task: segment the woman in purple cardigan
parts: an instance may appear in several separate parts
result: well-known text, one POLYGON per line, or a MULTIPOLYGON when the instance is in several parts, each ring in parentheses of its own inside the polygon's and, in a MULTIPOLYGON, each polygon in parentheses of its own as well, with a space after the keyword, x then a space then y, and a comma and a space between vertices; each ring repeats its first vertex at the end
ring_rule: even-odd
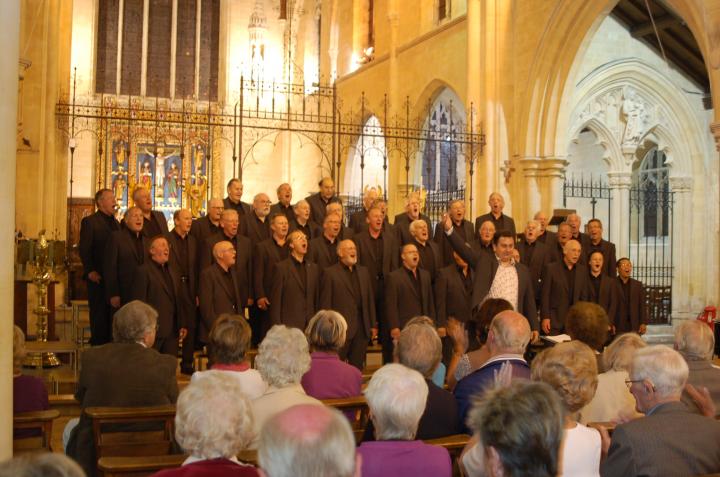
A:
POLYGON ((311 368, 303 377, 301 383, 307 394, 318 399, 326 399, 359 396, 361 393, 362 375, 358 369, 340 360, 338 353, 345 343, 347 324, 343 316, 333 310, 320 310, 311 319, 305 331, 311 350, 311 368))
MULTIPOLYGON (((22 364, 26 354, 25 345, 25 337, 22 331, 18 326, 14 326, 13 345, 13 363, 14 367, 13 384, 13 412, 18 413, 45 410, 49 409, 48 394, 47 390, 42 379, 32 376, 22 375, 22 364)), ((37 436, 41 434, 41 429, 20 429, 14 431, 14 438, 21 438, 37 436)))

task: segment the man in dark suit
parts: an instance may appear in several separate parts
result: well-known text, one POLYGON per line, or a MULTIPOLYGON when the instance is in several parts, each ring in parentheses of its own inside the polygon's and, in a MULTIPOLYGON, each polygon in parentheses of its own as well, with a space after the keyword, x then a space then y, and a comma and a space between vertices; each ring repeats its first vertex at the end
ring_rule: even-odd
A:
POLYGON ((376 187, 367 188, 367 186, 363 194, 363 207, 352 215, 349 219, 348 226, 356 233, 362 232, 367 225, 367 213, 373 205, 375 201, 378 197, 378 193, 376 187))
POLYGON ((113 192, 109 189, 101 189, 95 195, 95 203, 97 207, 97 212, 82 219, 80 229, 79 252, 83 267, 83 278, 87 281, 89 313, 91 332, 90 344, 94 346, 104 344, 111 341, 112 310, 107 300, 105 286, 105 276, 103 268, 104 256, 109 238, 112 232, 120 230, 120 225, 114 216, 116 201, 113 192))
MULTIPOLYGON (((472 223, 465 219, 465 204, 463 200, 458 199, 450 202, 448 206, 448 214, 452 221, 455 232, 462 238, 464 242, 471 244, 474 242, 474 231, 472 223)), ((443 232, 443 226, 440 221, 435 227, 434 238, 435 242, 440 246, 442 253, 442 258, 443 266, 448 266, 454 264, 453 254, 453 250, 446 236, 443 232)))
POLYGON ((490 212, 487 213, 476 218, 475 225, 476 234, 484 222, 488 220, 492 221, 496 231, 508 230, 513 237, 517 237, 514 219, 513 218, 503 214, 503 211, 505 204, 503 196, 497 192, 492 192, 489 197, 488 204, 490 207, 490 212))
POLYGON ((311 240, 322 235, 322 227, 312 221, 310 207, 307 201, 303 199, 297 202, 294 208, 295 218, 289 222, 290 231, 299 230, 303 232, 309 240, 311 240))
MULTIPOLYGON (((79 402, 82 409, 99 406, 117 407, 162 405, 175 403, 178 395, 176 376, 176 358, 158 353, 153 347, 156 332, 157 312, 147 304, 134 300, 122 307, 115 315, 113 325, 113 343, 87 349, 82 352, 82 365, 75 397, 79 402)), ((94 448, 92 422, 82 411, 79 422, 70 434, 66 453, 80 464, 89 477, 97 474, 97 459, 94 448)))
POLYGON ((183 342, 181 370, 184 374, 192 374, 194 362, 194 349, 199 313, 197 305, 199 269, 198 256, 198 248, 196 238, 190 233, 193 222, 191 212, 186 209, 179 209, 174 214, 174 228, 168 235, 168 240, 170 247, 170 261, 178 265, 182 287, 182 291, 188 304, 188 310, 186 314, 187 334, 183 342))
POLYGON ((162 212, 152 210, 152 200, 149 191, 143 187, 136 187, 133 193, 133 203, 142 211, 143 223, 142 234, 147 238, 152 238, 156 236, 168 233, 167 220, 162 212))
MULTIPOLYGON (((209 200, 207 214, 193 221, 189 234, 195 237, 195 241, 198 247, 202 246, 207 238, 220 232, 221 232, 220 224, 220 220, 224 207, 222 199, 214 198, 209 200)), ((197 260, 200 261, 200 255, 198 255, 197 260)), ((201 253, 200 248, 197 253, 201 253)))
POLYGON ((292 189, 289 183, 282 183, 277 189, 278 202, 272 205, 270 211, 270 216, 280 213, 286 216, 289 222, 295 218, 294 208, 291 203, 292 199, 292 189))
POLYGON ((317 224, 322 224, 327 211, 327 205, 334 202, 341 202, 339 198, 335 195, 335 185, 333 179, 330 177, 324 177, 318 182, 319 192, 309 196, 305 199, 309 204, 311 212, 310 216, 311 220, 317 224))
MULTIPOLYGON (((572 237, 572 228, 567 222, 563 222, 558 225, 558 231, 554 240, 547 239, 546 244, 546 249, 548 256, 548 262, 550 263, 563 261, 565 243, 566 244, 572 237)), ((579 260, 583 259, 581 254, 581 256, 579 260)))
POLYGON ((254 198, 251 211, 245 215, 243 219, 244 225, 241 225, 240 234, 244 233, 250 240, 253 247, 262 241, 270 237, 269 218, 271 203, 267 194, 259 193, 254 198))
POLYGON ((149 260, 137 268, 133 284, 133 299, 142 301, 152 306, 158 313, 158 326, 154 346, 159 352, 170 355, 177 358, 179 341, 183 341, 188 333, 188 315, 192 310, 186 294, 183 290, 183 284, 179 267, 174 262, 169 262, 170 250, 167 239, 162 236, 158 236, 151 240, 149 251, 149 260))
MULTIPOLYGON (((435 307, 430 274, 426 270, 419 268, 419 254, 417 248, 414 244, 407 244, 402 247, 401 256, 402 266, 389 274, 386 281, 386 294, 385 299, 386 305, 385 320, 383 324, 382 349, 384 363, 392 362, 393 356, 394 340, 398 340, 401 330, 411 318, 423 315, 435 320, 435 307)), ((438 332, 441 336, 445 335, 445 329, 439 327, 438 332)))
POLYGON ((271 237, 259 243, 255 248, 253 255, 253 294, 255 301, 254 305, 250 308, 250 323, 253 330, 252 341, 254 346, 259 345, 270 326, 268 311, 270 294, 276 271, 277 264, 289 257, 289 249, 287 243, 288 227, 288 220, 283 214, 277 214, 270 218, 271 237))
POLYGON ((127 210, 124 219, 124 226, 119 230, 112 233, 108 241, 104 259, 103 268, 105 275, 105 283, 106 297, 112 307, 116 309, 132 300, 132 290, 133 282, 137 268, 145 262, 149 241, 142 233, 143 227, 143 216, 140 207, 132 207, 127 210))
POLYGON ((210 330, 217 317, 224 313, 241 314, 246 302, 240 291, 235 266, 236 249, 230 241, 218 241, 213 248, 214 263, 206 267, 200 274, 199 289, 199 301, 202 320, 199 327, 199 342, 207 343, 210 330))
POLYGON ((535 214, 534 219, 539 225, 539 232, 537 240, 545 244, 548 249, 552 248, 555 244, 553 242, 557 240, 557 236, 556 232, 551 231, 547 229, 548 223, 549 223, 547 215, 543 211, 539 211, 535 214))
POLYGON ((409 229, 412 239, 409 243, 415 244, 419 254, 419 267, 429 272, 432 282, 434 284, 437 273, 443 266, 442 250, 439 245, 430 239, 430 232, 426 222, 419 219, 414 221, 410 224, 409 229))
POLYGON ((412 236, 409 230, 410 223, 416 220, 420 219, 426 222, 429 234, 432 233, 432 228, 430 220, 428 216, 421 213, 420 200, 419 193, 413 192, 407 197, 405 208, 405 212, 395 216, 394 225, 396 233, 401 245, 404 245, 412 241, 412 236))
POLYGON ((571 238, 578 241, 582 248, 580 263, 586 264, 589 252, 590 240, 589 236, 581 231, 581 224, 582 226, 581 217, 576 213, 571 213, 566 217, 565 222, 569 224, 572 230, 571 238))
POLYGON ((594 301, 593 293, 589 278, 589 273, 586 266, 578 263, 581 252, 581 245, 575 240, 571 239, 565 244, 563 260, 549 264, 544 270, 541 304, 542 331, 546 334, 555 335, 565 333, 565 317, 569 308, 578 301, 594 301))
POLYGON ((225 209, 233 209, 238 213, 238 217, 241 223, 245 215, 249 213, 251 209, 250 205, 241 200, 243 193, 244 187, 241 181, 237 178, 233 178, 228 181, 226 189, 228 194, 223 203, 225 209))
POLYGON ((534 295, 534 290, 530 272, 523 263, 516 263, 513 257, 515 250, 515 238, 510 231, 504 230, 496 232, 493 240, 494 258, 490 259, 484 254, 479 254, 467 247, 460 237, 455 235, 450 218, 446 216, 443 220, 443 226, 453 248, 475 271, 473 295, 473 308, 478 308, 486 298, 503 298, 513 305, 513 309, 525 316, 532 330, 532 339, 536 340, 539 334, 538 329, 537 311, 534 295))
POLYGON ((375 310, 375 302, 371 281, 366 267, 357 263, 357 251, 355 243, 350 240, 344 240, 337 246, 338 263, 326 269, 322 275, 319 308, 335 310, 343 316, 347 323, 346 341, 339 354, 342 359, 346 359, 352 365, 362 370, 369 340, 377 337, 377 328, 375 310))
POLYGON ((307 240, 303 232, 295 231, 288 235, 290 257, 277 264, 275 279, 272 286, 270 298, 270 321, 272 325, 282 324, 304 330, 308 322, 318 309, 320 278, 320 271, 318 266, 306 259, 307 249, 307 240))
MULTIPOLYGON (((636 409, 646 415, 617 426, 612 435, 606 459, 602 461, 599 473, 603 476, 686 476, 711 474, 720 470, 720 422, 713 418, 691 412, 681 401, 681 396, 688 378, 688 367, 679 353, 664 345, 656 345, 640 349, 635 353, 629 374, 629 388, 636 401, 636 409)), ((603 448, 607 448, 609 437, 605 431, 603 448)))
MULTIPOLYGON (((368 212, 367 221, 368 227, 357 235, 355 239, 358 253, 358 263, 368 268, 369 274, 375 300, 376 319, 380 327, 387 327, 385 316, 385 283, 390 273, 397 268, 399 259, 397 237, 383 226, 384 215, 380 207, 372 207, 368 212)), ((382 329, 381 333, 387 333, 387 329, 382 329)))
POLYGON ((338 235, 338 239, 341 240, 353 239, 354 233, 353 229, 345 226, 345 219, 344 208, 341 202, 334 202, 327 205, 326 210, 326 215, 337 214, 340 218, 340 229, 338 235))
POLYGON ((593 218, 588 223, 588 237, 589 235, 587 255, 588 259, 593 253, 597 251, 603 254, 604 259, 602 272, 611 277, 616 277, 616 271, 616 248, 612 242, 607 241, 602 238, 603 230, 601 220, 593 218))
POLYGON ((252 297, 251 287, 253 258, 253 248, 249 239, 239 234, 239 227, 237 214, 234 209, 226 209, 222 213, 220 222, 222 233, 209 237, 202 246, 204 253, 200 262, 200 271, 205 270, 212 263, 214 256, 214 245, 221 241, 229 241, 234 247, 236 252, 233 267, 235 271, 235 275, 236 285, 239 291, 241 299, 241 305, 236 313, 243 314, 244 307, 249 304, 252 297))
POLYGON ((590 284, 593 290, 594 302, 599 305, 604 309, 608 316, 611 326, 614 326, 618 318, 620 295, 619 282, 613 278, 609 277, 604 271, 604 257, 601 251, 595 251, 590 254, 588 264, 590 275, 590 284))
MULTIPOLYGON (((466 330, 466 325, 472 316, 473 300, 473 271, 460 255, 453 251, 454 264, 446 267, 439 271, 434 285, 435 301, 438 326, 451 330, 455 329, 466 330)), ((453 347, 453 340, 448 336, 443 339, 443 362, 447 364, 452 359, 453 347)))
POLYGON ((638 280, 631 278, 632 270, 632 263, 629 258, 624 257, 617 261, 618 280, 620 287, 620 298, 619 311, 614 330, 616 333, 629 332, 636 332, 641 335, 646 333, 649 320, 647 307, 645 303, 645 292, 643 284, 638 280))
POLYGON ((539 241, 538 234, 540 230, 540 225, 535 219, 527 223, 524 234, 516 246, 520 256, 520 262, 530 270, 536 302, 539 308, 542 286, 542 274, 545 267, 549 262, 546 244, 539 241))
POLYGON ((323 235, 309 241, 307 259, 318 265, 321 272, 338 262, 337 246, 340 240, 339 236, 341 225, 341 217, 337 214, 332 213, 325 216, 323 226, 323 235))

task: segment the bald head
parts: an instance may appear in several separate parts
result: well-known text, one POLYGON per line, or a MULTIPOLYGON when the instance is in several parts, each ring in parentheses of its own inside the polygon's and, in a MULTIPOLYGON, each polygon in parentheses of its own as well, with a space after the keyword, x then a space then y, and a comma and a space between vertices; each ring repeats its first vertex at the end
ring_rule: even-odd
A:
POLYGON ((581 249, 581 243, 574 239, 570 239, 565 244, 563 248, 564 261, 568 266, 577 264, 580 257, 581 249))
POLYGON ((320 475, 330 475, 342 477, 352 477, 359 469, 356 457, 354 437, 347 418, 336 410, 325 406, 311 405, 297 405, 277 414, 266 423, 261 430, 258 451, 258 457, 260 466, 268 477, 283 477, 287 476, 308 477, 320 475))
POLYGON ((497 314, 492 320, 488 337, 488 343, 490 347, 490 351, 493 356, 501 354, 523 354, 529 342, 531 335, 531 330, 527 319, 517 311, 507 310, 497 314))

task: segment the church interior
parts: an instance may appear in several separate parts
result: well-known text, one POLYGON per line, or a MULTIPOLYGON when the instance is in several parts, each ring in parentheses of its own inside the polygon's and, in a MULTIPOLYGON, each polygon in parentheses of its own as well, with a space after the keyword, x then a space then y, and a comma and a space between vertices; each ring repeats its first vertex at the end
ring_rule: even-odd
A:
MULTIPOLYGON (((194 220, 207 215, 211 198, 224 198, 229 179, 241 179, 245 203, 265 192, 274 203, 280 183, 291 185, 294 202, 318 191, 318 180, 331 177, 348 218, 363 207, 363 194, 372 187, 387 201, 389 218, 403 213, 408 197, 416 193, 434 228, 452 200, 462 200, 469 221, 488 211, 488 196, 500 192, 520 232, 539 211, 549 216, 551 231, 570 212, 602 222, 604 238, 617 246, 617 256, 633 261, 633 276, 644 283, 649 317, 647 340, 670 342, 674 326, 718 305, 720 285, 720 0, 20 0, 0 2, 1 85, 0 130, 0 196, 7 211, 0 231, 2 308, 6 317, 0 339, 0 409, 0 460, 12 457, 12 327, 20 323, 29 340, 51 337, 44 350, 56 352, 60 368, 43 368, 43 359, 27 370, 46 378, 51 395, 71 395, 83 340, 87 293, 78 247, 82 219, 95 211, 94 193, 109 188, 116 197, 118 218, 133 205, 133 191, 144 187, 172 230, 174 210, 189 209, 194 220), (44 280, 38 278, 37 244, 48 242, 44 280)), ((55 450, 63 425, 68 403, 60 403, 61 415, 52 434, 55 450)))

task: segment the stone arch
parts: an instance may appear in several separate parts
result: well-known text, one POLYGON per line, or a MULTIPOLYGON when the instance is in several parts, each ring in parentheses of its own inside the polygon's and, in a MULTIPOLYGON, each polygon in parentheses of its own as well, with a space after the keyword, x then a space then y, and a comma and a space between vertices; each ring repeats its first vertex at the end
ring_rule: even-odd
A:
POLYGON ((583 130, 588 129, 594 133, 597 139, 597 144, 603 147, 604 151, 603 159, 610 171, 619 166, 619 164, 615 164, 614 159, 622 157, 622 154, 620 145, 608 127, 596 118, 591 118, 572 129, 569 135, 571 141, 575 141, 583 130))
POLYGON ((355 139, 354 144, 346 153, 346 157, 343 184, 343 193, 353 196, 360 196, 365 186, 374 187, 378 186, 385 192, 388 184, 387 172, 389 168, 389 160, 384 135, 384 126, 378 116, 371 113, 363 122, 361 135, 355 139))

